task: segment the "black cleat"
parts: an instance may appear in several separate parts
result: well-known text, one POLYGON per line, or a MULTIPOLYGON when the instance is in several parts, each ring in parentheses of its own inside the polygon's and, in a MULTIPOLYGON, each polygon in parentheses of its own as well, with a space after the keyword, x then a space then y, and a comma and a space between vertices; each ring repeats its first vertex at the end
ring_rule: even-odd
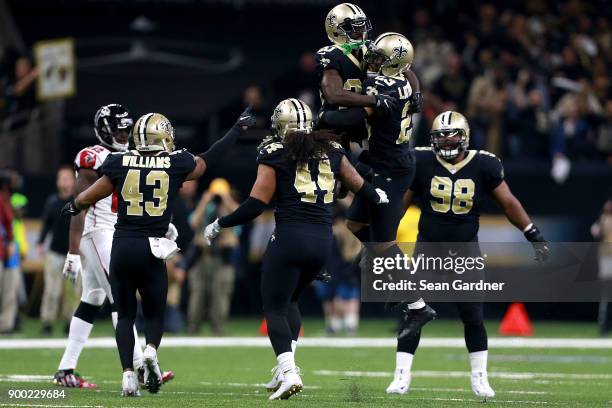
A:
POLYGON ((422 327, 430 321, 435 319, 437 315, 436 311, 428 305, 420 309, 410 309, 406 310, 403 323, 402 324, 398 336, 398 340, 406 337, 415 335, 422 327))

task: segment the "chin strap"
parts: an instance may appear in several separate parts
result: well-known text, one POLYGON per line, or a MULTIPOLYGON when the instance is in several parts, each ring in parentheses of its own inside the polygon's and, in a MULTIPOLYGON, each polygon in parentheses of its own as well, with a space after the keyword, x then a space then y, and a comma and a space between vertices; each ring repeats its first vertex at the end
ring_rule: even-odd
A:
POLYGON ((362 46, 366 44, 366 41, 359 41, 361 42, 353 43, 345 43, 340 45, 340 48, 342 48, 344 56, 349 54, 353 52, 352 51, 360 49, 362 46))

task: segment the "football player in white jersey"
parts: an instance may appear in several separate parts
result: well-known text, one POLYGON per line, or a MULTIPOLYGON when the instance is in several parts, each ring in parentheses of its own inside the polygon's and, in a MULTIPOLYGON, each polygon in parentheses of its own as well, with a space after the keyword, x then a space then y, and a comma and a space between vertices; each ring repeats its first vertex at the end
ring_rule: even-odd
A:
MULTIPOLYGON (((118 198, 113 194, 92 205, 89 210, 71 218, 69 241, 69 249, 63 269, 64 278, 75 281, 80 273, 82 280, 82 297, 70 324, 68 343, 53 381, 60 386, 84 388, 95 388, 96 385, 87 381, 74 371, 80 354, 92 330, 94 319, 107 297, 111 305, 113 325, 117 324, 117 314, 113 306, 113 299, 108 278, 110 257, 115 224, 117 220, 116 207, 118 198)), ((80 193, 96 182, 99 176, 98 171, 106 158, 111 152, 127 150, 130 133, 134 122, 127 109, 118 104, 109 104, 101 107, 96 113, 94 120, 95 133, 100 143, 83 149, 77 154, 74 163, 77 174, 75 195, 80 193)), ((134 368, 143 373, 143 354, 135 327, 134 330, 136 340, 134 350, 134 368)), ((171 223, 168 238, 176 240, 176 230, 171 223)), ((174 374, 170 370, 163 375, 164 382, 173 378, 174 374)))

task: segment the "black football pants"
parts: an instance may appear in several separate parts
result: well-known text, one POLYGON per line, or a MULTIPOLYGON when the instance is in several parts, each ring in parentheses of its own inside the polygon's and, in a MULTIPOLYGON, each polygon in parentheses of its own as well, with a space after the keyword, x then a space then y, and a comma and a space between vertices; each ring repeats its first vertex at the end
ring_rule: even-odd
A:
POLYGON ((112 292, 118 315, 118 320, 116 330, 116 340, 123 369, 133 369, 133 355, 134 343, 133 326, 136 318, 137 308, 136 290, 140 293, 145 326, 144 331, 147 344, 152 344, 158 349, 162 337, 168 287, 167 273, 164 261, 153 256, 150 249, 148 238, 144 237, 114 237, 111 253, 110 268, 110 277, 112 292))

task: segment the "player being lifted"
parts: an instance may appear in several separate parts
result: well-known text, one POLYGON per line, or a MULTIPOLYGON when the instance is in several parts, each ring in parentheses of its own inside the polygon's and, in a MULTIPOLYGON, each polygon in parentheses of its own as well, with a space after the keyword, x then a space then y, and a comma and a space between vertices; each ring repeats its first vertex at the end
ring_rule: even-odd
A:
MULTIPOLYGON (((322 112, 322 120, 335 126, 347 126, 367 120, 369 127, 369 153, 361 155, 360 160, 372 168, 372 172, 368 176, 374 186, 382 189, 388 193, 389 206, 373 206, 359 197, 355 197, 347 213, 347 226, 363 242, 374 242, 380 244, 376 250, 381 251, 392 257, 402 252, 394 243, 399 223, 404 214, 403 195, 413 182, 415 171, 415 155, 409 144, 412 128, 412 116, 421 105, 412 98, 412 89, 404 74, 413 62, 414 50, 409 40, 399 33, 383 33, 371 44, 366 58, 370 69, 377 71, 378 75, 369 77, 364 84, 364 93, 372 95, 385 95, 394 101, 394 108, 387 112, 377 111, 371 108, 355 108, 322 112)), ((424 302, 416 292, 406 300, 407 306, 401 329, 413 333, 436 316, 435 311, 424 302)))
MULTIPOLYGON (((343 3, 334 7, 327 15, 325 22, 326 33, 332 45, 321 48, 316 55, 320 80, 320 93, 322 104, 321 111, 335 111, 347 107, 371 107, 383 110, 393 109, 395 101, 385 95, 372 95, 362 94, 363 81, 367 78, 363 59, 366 51, 366 41, 372 28, 370 21, 360 7, 350 3, 343 3)), ((317 127, 324 129, 332 129, 338 133, 345 133, 346 138, 343 142, 344 147, 348 147, 349 139, 358 142, 367 137, 364 121, 346 126, 333 125, 321 120, 317 127)))
POLYGON ((161 114, 150 113, 141 117, 134 126, 134 138, 135 150, 114 153, 108 156, 99 170, 101 177, 91 186, 77 196, 73 202, 67 204, 63 212, 76 216, 82 210, 96 206, 115 190, 117 218, 110 257, 110 279, 113 298, 117 307, 118 315, 116 338, 123 371, 122 396, 139 396, 138 384, 133 362, 134 338, 133 327, 136 316, 136 290, 140 293, 145 323, 145 336, 147 345, 143 353, 144 371, 144 384, 149 392, 156 393, 162 384, 162 377, 157 358, 157 351, 162 337, 168 285, 165 261, 179 250, 174 241, 166 238, 170 223, 172 205, 183 182, 200 177, 209 168, 215 165, 240 134, 255 123, 255 118, 247 108, 229 132, 204 153, 195 157, 184 149, 174 150, 174 130, 169 120, 161 114))
POLYGON ((264 313, 267 322, 269 338, 277 358, 278 367, 275 371, 275 385, 271 387, 275 392, 270 396, 270 400, 287 398, 303 389, 302 381, 296 368, 294 354, 301 326, 301 317, 297 302, 303 290, 310 285, 313 279, 325 263, 332 246, 332 223, 335 183, 340 180, 354 193, 375 205, 387 203, 386 194, 381 189, 375 189, 358 174, 345 155, 343 148, 336 141, 337 135, 326 131, 312 131, 313 121, 310 108, 299 99, 286 99, 275 108, 272 118, 273 136, 262 143, 259 150, 257 178, 248 199, 233 213, 216 220, 205 228, 205 238, 209 241, 218 235, 221 229, 243 224, 252 220, 262 213, 268 204, 274 199, 276 204, 276 229, 268 245, 263 262, 261 290, 264 313))
MULTIPOLYGON (((63 272, 64 276, 74 282, 80 274, 82 281, 82 297, 70 323, 67 345, 53 380, 58 386, 85 388, 93 388, 97 386, 85 380, 74 371, 83 348, 92 330, 95 317, 107 297, 111 305, 113 326, 116 326, 117 318, 108 278, 112 238, 117 217, 116 210, 116 200, 110 194, 85 212, 71 219, 69 235, 69 252, 66 257, 63 272)), ((99 178, 99 172, 102 165, 111 153, 127 150, 133 121, 127 109, 117 103, 101 106, 96 113, 94 119, 94 130, 99 144, 82 149, 75 158, 74 165, 77 173, 76 186, 76 194, 85 190, 99 178)), ((136 341, 134 348, 134 367, 138 370, 140 379, 143 379, 144 370, 142 360, 142 349, 136 341)), ((173 372, 164 372, 164 382, 173 377, 173 372)), ((137 338, 136 328, 133 335, 137 338)))
MULTIPOLYGON (((523 232, 527 240, 533 244, 537 261, 544 261, 548 256, 548 249, 541 233, 531 220, 516 197, 512 194, 504 178, 503 168, 499 159, 494 155, 485 151, 468 150, 470 129, 466 118, 458 112, 446 111, 437 116, 433 122, 431 132, 431 147, 416 149, 416 175, 412 185, 405 195, 406 210, 415 196, 420 199, 421 209, 415 255, 429 251, 418 243, 432 242, 474 242, 467 251, 475 251, 473 256, 480 256, 478 238, 480 207, 485 195, 491 195, 501 207, 509 221, 523 232)), ((483 302, 463 302, 456 304, 464 326, 464 334, 471 367, 471 386, 475 395, 487 398, 496 395, 489 384, 487 376, 487 358, 488 354, 487 333, 483 323, 483 302)), ((399 335, 397 347, 395 376, 386 393, 406 394, 409 390, 413 357, 419 343, 420 335, 419 330, 416 335, 399 335)))

